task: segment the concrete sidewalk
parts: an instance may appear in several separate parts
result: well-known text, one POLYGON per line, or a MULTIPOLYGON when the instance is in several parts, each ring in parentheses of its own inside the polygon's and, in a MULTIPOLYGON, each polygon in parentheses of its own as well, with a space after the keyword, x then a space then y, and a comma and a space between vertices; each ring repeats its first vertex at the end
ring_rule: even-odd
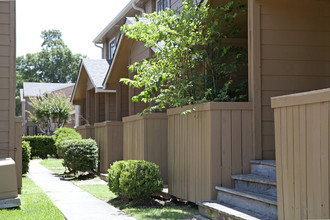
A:
POLYGON ((68 181, 61 180, 50 171, 41 165, 39 164, 40 160, 30 160, 30 166, 28 176, 30 178, 49 196, 52 201, 59 209, 68 220, 79 220, 83 219, 94 220, 102 219, 121 220, 131 220, 136 219, 127 215, 121 211, 106 203, 96 198, 68 181))

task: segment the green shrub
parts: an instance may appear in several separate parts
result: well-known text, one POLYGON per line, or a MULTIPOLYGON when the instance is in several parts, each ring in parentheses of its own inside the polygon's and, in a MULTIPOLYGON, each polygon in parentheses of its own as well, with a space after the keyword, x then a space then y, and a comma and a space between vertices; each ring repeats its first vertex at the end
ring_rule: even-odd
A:
POLYGON ((65 148, 63 165, 65 166, 70 170, 68 171, 76 173, 79 171, 83 172, 90 171, 95 171, 96 167, 97 167, 98 151, 97 145, 95 141, 91 139, 84 139, 80 140, 73 140, 63 141, 61 145, 65 148))
POLYGON ((29 165, 31 153, 31 150, 29 142, 25 141, 22 141, 22 174, 26 174, 27 173, 29 169, 29 165))
POLYGON ((55 144, 57 151, 58 156, 62 158, 64 157, 64 153, 65 149, 63 149, 62 141, 73 140, 80 140, 82 139, 81 135, 71 128, 60 128, 55 131, 53 136, 54 138, 55 144))
POLYGON ((163 187, 163 182, 160 176, 159 166, 153 163, 145 161, 133 160, 126 161, 118 161, 114 163, 110 167, 108 177, 108 183, 110 190, 119 196, 126 199, 137 199, 149 197, 156 193, 160 193, 163 187))
POLYGON ((37 136, 23 136, 22 139, 23 141, 27 141, 30 143, 31 151, 31 158, 35 157, 39 157, 43 159, 47 158, 49 156, 57 157, 57 155, 56 148, 54 144, 54 140, 52 136, 44 136, 41 135, 37 136))

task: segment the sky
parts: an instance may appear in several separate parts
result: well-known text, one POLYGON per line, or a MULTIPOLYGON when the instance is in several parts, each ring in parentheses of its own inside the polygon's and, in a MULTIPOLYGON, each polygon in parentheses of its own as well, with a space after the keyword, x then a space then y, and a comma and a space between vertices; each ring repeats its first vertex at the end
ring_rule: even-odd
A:
POLYGON ((17 56, 21 56, 30 53, 40 52, 41 48, 42 40, 40 36, 42 30, 57 29, 62 32, 62 38, 67 46, 71 49, 73 53, 80 53, 92 59, 101 59, 101 49, 96 47, 92 41, 128 3, 131 0, 16 0, 16 38, 17 56))

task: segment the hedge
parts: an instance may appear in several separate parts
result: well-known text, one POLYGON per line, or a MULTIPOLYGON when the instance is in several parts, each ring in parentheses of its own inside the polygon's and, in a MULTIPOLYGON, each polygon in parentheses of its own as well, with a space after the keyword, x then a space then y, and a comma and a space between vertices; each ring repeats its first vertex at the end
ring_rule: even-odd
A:
POLYGON ((71 128, 60 128, 55 131, 53 136, 55 144, 57 151, 57 155, 61 158, 65 157, 64 156, 64 153, 62 143, 63 141, 72 140, 81 140, 82 138, 80 134, 73 129, 71 128))
POLYGON ((54 140, 52 136, 46 136, 41 135, 37 136, 23 136, 22 139, 23 141, 27 141, 30 143, 31 151, 31 158, 35 157, 39 157, 43 159, 47 158, 48 156, 57 157, 57 155, 56 148, 54 144, 54 140))
POLYGON ((64 155, 63 159, 64 159, 63 165, 67 167, 68 168, 70 172, 76 173, 79 171, 83 172, 90 171, 95 171, 97 167, 98 153, 98 149, 95 140, 89 139, 84 139, 80 140, 71 140, 63 141, 61 145, 63 149, 64 155))
POLYGON ((159 166, 153 163, 145 161, 137 160, 130 160, 126 161, 118 161, 113 163, 110 167, 108 177, 108 183, 110 191, 114 192, 114 193, 122 198, 131 200, 145 198, 152 196, 153 194, 160 193, 163 187, 163 182, 160 176, 159 166))
POLYGON ((29 170, 29 165, 31 153, 31 150, 29 142, 25 141, 22 141, 22 174, 26 174, 29 170))

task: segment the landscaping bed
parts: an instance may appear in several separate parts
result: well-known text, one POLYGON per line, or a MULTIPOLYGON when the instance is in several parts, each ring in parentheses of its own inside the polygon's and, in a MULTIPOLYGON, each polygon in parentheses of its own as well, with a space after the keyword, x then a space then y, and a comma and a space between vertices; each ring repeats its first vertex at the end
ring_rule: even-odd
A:
POLYGON ((193 203, 184 202, 172 197, 156 196, 151 199, 145 200, 141 200, 133 202, 128 202, 127 200, 123 200, 119 199, 116 195, 109 190, 109 186, 102 180, 97 176, 90 174, 85 176, 82 172, 79 176, 64 174, 64 169, 61 159, 48 159, 43 161, 39 163, 44 166, 60 176, 65 179, 70 180, 74 184, 84 190, 88 192, 97 198, 106 202, 115 207, 120 209, 127 214, 132 216, 138 219, 191 219, 192 216, 198 214, 197 206, 193 203))

